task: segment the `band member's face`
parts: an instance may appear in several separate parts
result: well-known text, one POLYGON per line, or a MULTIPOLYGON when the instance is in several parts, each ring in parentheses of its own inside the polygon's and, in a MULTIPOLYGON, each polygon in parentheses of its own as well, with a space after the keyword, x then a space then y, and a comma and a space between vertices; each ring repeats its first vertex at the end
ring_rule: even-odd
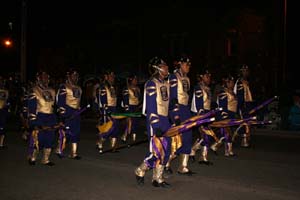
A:
POLYGON ((242 73, 243 78, 244 77, 248 77, 249 75, 249 70, 245 69, 247 70, 243 70, 241 71, 242 73))
POLYGON ((233 89, 235 84, 234 81, 235 80, 229 80, 225 83, 227 84, 227 88, 229 89, 233 89))
POLYGON ((133 77, 132 84, 132 85, 136 86, 138 82, 137 79, 137 77, 135 77, 134 79, 133 77))
POLYGON ((188 63, 185 62, 181 64, 181 69, 182 73, 186 74, 189 73, 191 65, 188 63))
POLYGON ((209 85, 211 82, 211 75, 209 74, 204 74, 202 77, 202 81, 207 85, 209 85))
POLYGON ((78 73, 72 73, 69 77, 69 81, 73 84, 77 84, 79 76, 78 73))
POLYGON ((168 66, 169 65, 167 65, 163 64, 165 65, 160 65, 161 72, 160 73, 163 77, 167 77, 169 75, 168 66))
POLYGON ((107 77, 109 82, 114 82, 115 78, 115 76, 114 72, 111 72, 110 75, 109 73, 107 77))
POLYGON ((48 86, 49 82, 49 75, 46 73, 42 73, 39 77, 39 83, 45 87, 48 86))

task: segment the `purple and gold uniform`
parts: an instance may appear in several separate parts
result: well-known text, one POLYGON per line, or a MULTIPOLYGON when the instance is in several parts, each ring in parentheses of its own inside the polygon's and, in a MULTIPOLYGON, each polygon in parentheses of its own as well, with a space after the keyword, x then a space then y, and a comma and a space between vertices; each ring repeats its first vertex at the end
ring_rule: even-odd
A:
MULTIPOLYGON (((200 83, 195 86, 192 100, 191 111, 198 115, 201 115, 206 113, 210 111, 211 109, 212 95, 211 90, 209 86, 211 81, 211 75, 209 71, 208 70, 204 70, 200 75, 200 83)), ((207 159, 208 155, 208 150, 210 146, 210 144, 211 136, 214 140, 218 140, 213 130, 207 125, 203 125, 199 127, 199 131, 202 135, 202 139, 197 139, 192 148, 192 150, 190 156, 195 156, 197 150, 201 148, 202 146, 202 150, 201 155, 199 161, 200 164, 206 164, 208 165, 212 163, 207 159)))
POLYGON ((80 124, 81 120, 80 115, 75 114, 80 110, 82 90, 80 86, 77 85, 78 77, 78 73, 72 69, 67 72, 67 80, 65 84, 61 84, 58 91, 57 98, 57 105, 59 112, 60 117, 64 123, 65 126, 65 130, 60 129, 60 137, 58 145, 56 152, 60 157, 63 156, 63 151, 65 148, 65 143, 71 143, 71 153, 70 157, 78 160, 80 157, 77 152, 78 144, 80 140, 80 124))
MULTIPOLYGON (((136 112, 139 110, 140 106, 140 100, 141 94, 140 89, 137 84, 137 77, 135 76, 129 76, 127 82, 127 86, 123 91, 123 106, 126 112, 136 112)), ((129 135, 131 135, 131 139, 134 143, 136 141, 136 137, 138 122, 136 118, 127 118, 127 125, 125 131, 126 132, 122 135, 121 140, 126 143, 127 137, 129 135)))
POLYGON ((146 121, 147 130, 149 141, 149 151, 146 156, 141 165, 135 169, 135 173, 138 185, 144 185, 144 177, 147 170, 153 169, 153 173, 152 184, 155 187, 169 187, 170 185, 164 181, 163 174, 164 168, 168 160, 169 160, 171 139, 163 135, 170 127, 171 125, 169 121, 169 93, 170 95, 169 83, 165 79, 168 75, 168 67, 164 61, 156 57, 150 61, 150 68, 154 68, 155 71, 151 79, 146 82, 144 89, 143 112, 146 116, 147 123, 146 121))
MULTIPOLYGON (((169 76, 170 90, 170 107, 172 119, 175 125, 179 125, 181 122, 186 120, 191 117, 190 105, 189 101, 190 81, 187 75, 189 71, 191 63, 189 58, 183 57, 178 60, 175 73, 174 73, 169 76)), ((188 168, 188 164, 189 156, 191 152, 192 144, 192 129, 181 134, 172 137, 172 141, 171 154, 170 159, 166 166, 166 172, 172 173, 171 164, 172 158, 173 160, 178 154, 180 159, 179 167, 177 171, 180 174, 186 174, 191 175, 192 173, 188 168)))
POLYGON ((0 79, 0 149, 4 147, 5 132, 5 128, 7 119, 9 105, 8 101, 9 93, 4 87, 4 81, 1 76, 0 79))
POLYGON ((28 98, 28 112, 29 124, 32 131, 30 136, 29 149, 29 164, 34 165, 38 156, 39 150, 43 149, 43 154, 42 163, 51 166, 55 164, 49 160, 55 137, 55 131, 52 127, 57 123, 55 114, 53 109, 55 102, 55 90, 49 87, 48 88, 49 76, 46 72, 41 72, 37 74, 38 83, 31 89, 28 98))
POLYGON ((114 84, 115 77, 114 72, 110 71, 112 70, 107 70, 105 73, 105 78, 104 82, 96 92, 97 96, 97 102, 101 111, 102 115, 101 119, 100 124, 106 123, 111 120, 113 121, 113 127, 114 127, 111 131, 104 133, 100 133, 99 131, 99 138, 97 146, 99 150, 99 154, 103 152, 103 145, 106 139, 110 138, 111 147, 114 153, 117 146, 117 139, 119 131, 118 128, 118 120, 114 120, 108 115, 117 111, 117 93, 116 88, 114 84))
MULTIPOLYGON (((217 101, 218 107, 222 109, 218 116, 219 120, 232 119, 236 119, 237 111, 237 103, 238 105, 237 97, 233 91, 234 87, 234 79, 233 77, 229 75, 224 80, 225 83, 222 90, 220 92, 217 97, 217 101)), ((212 150, 216 151, 220 143, 224 140, 225 142, 225 156, 234 156, 235 154, 233 153, 232 146, 232 132, 231 127, 223 127, 221 128, 220 129, 221 137, 218 143, 214 143, 216 144, 211 146, 212 150)))
MULTIPOLYGON (((244 65, 240 68, 241 76, 236 82, 234 87, 234 91, 237 96, 238 100, 238 108, 240 112, 241 117, 243 118, 248 117, 248 113, 251 109, 253 105, 253 101, 252 94, 250 90, 250 87, 248 79, 249 73, 249 69, 247 65, 244 65)), ((239 129, 239 133, 242 137, 241 147, 248 147, 251 145, 249 144, 250 138, 250 129, 249 125, 244 125, 239 129)))

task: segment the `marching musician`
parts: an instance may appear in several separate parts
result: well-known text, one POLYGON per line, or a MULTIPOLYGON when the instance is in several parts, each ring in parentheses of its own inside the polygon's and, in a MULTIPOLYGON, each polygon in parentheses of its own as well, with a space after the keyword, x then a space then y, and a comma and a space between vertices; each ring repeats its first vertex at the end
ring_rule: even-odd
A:
POLYGON ((29 165, 36 165, 36 160, 40 150, 43 150, 42 164, 51 166, 55 164, 49 160, 55 137, 55 129, 51 128, 57 123, 56 116, 54 112, 55 96, 55 90, 48 86, 49 82, 49 74, 44 71, 39 71, 36 76, 36 84, 29 93, 28 100, 28 115, 31 132, 29 146, 29 165))
MULTIPOLYGON (((249 80, 249 67, 246 65, 242 65, 240 69, 239 77, 236 82, 234 88, 234 92, 237 96, 238 100, 238 108, 240 113, 240 117, 243 118, 248 117, 248 113, 251 109, 253 105, 253 101, 252 94, 250 89, 249 80)), ((242 137, 241 146, 246 148, 250 146, 250 127, 249 125, 245 125, 239 129, 239 133, 242 137)))
POLYGON ((104 74, 104 81, 98 89, 97 89, 96 93, 97 99, 96 101, 100 110, 101 114, 100 113, 101 118, 99 123, 102 124, 106 123, 109 121, 113 121, 114 125, 112 130, 106 133, 103 133, 99 132, 99 138, 97 143, 97 147, 99 151, 99 153, 103 153, 103 148, 104 142, 108 139, 110 139, 110 143, 112 150, 112 152, 118 152, 116 151, 117 145, 117 138, 119 133, 118 126, 118 120, 113 120, 109 114, 113 113, 117 111, 117 93, 115 83, 115 74, 111 69, 107 69, 104 74))
MULTIPOLYGON (((209 112, 211 110, 212 94, 210 86, 211 82, 211 73, 207 70, 209 69, 204 69, 200 72, 199 77, 199 83, 194 87, 194 91, 192 100, 191 111, 195 113, 197 115, 202 115, 209 112)), ((193 161, 197 150, 201 149, 201 155, 199 159, 199 164, 204 164, 209 165, 213 164, 212 162, 208 160, 208 151, 210 147, 211 139, 212 136, 216 141, 218 139, 217 138, 213 130, 206 124, 199 127, 199 131, 201 134, 201 138, 198 138, 194 144, 193 144, 190 156, 192 156, 193 161)))
MULTIPOLYGON (((141 94, 140 89, 138 86, 138 80, 136 75, 132 74, 128 76, 127 81, 127 86, 124 88, 123 93, 123 106, 125 111, 128 112, 137 112, 140 108, 140 102, 141 94)), ((134 142, 136 141, 136 137, 137 129, 138 122, 136 118, 132 117, 128 117, 126 120, 126 128, 124 133, 121 137, 121 140, 125 143, 127 139, 128 136, 131 136, 131 141, 134 142)))
POLYGON ((64 157, 64 152, 66 143, 71 145, 71 152, 69 157, 73 159, 78 160, 82 158, 78 154, 78 144, 80 140, 80 130, 81 132, 80 122, 81 120, 80 115, 75 115, 80 109, 82 90, 78 84, 79 74, 73 67, 67 71, 66 76, 66 82, 60 85, 57 96, 57 103, 59 118, 64 125, 64 129, 59 129, 59 136, 58 145, 56 149, 56 153, 60 158, 64 157))
POLYGON ((149 169, 153 169, 152 185, 155 187, 160 187, 165 188, 170 187, 170 184, 165 181, 163 175, 164 170, 165 166, 169 159, 170 153, 171 147, 170 149, 171 139, 168 137, 164 137, 164 133, 169 129, 171 125, 169 121, 169 111, 170 89, 168 81, 166 80, 169 74, 168 70, 168 66, 161 58, 155 57, 149 61, 149 66, 152 71, 152 75, 150 79, 145 83, 144 92, 143 109, 143 113, 146 114, 146 122, 147 130, 149 141, 149 151, 146 156, 142 163, 135 169, 135 174, 138 185, 144 185, 144 178, 145 174, 149 169))
MULTIPOLYGON (((182 122, 186 120, 191 117, 190 105, 189 102, 190 80, 187 75, 189 72, 191 66, 191 62, 189 58, 185 56, 178 58, 174 73, 169 76, 170 90, 170 107, 173 124, 177 126, 182 122)), ((190 175, 192 174, 191 170, 188 167, 189 156, 191 152, 192 142, 192 130, 188 130, 183 133, 176 136, 172 137, 172 149, 170 158, 166 166, 165 172, 172 173, 171 164, 172 160, 179 155, 179 166, 177 171, 179 174, 190 175)))
MULTIPOLYGON (((235 80, 233 76, 229 75, 228 75, 223 78, 223 84, 224 82, 223 88, 219 93, 217 97, 217 101, 218 107, 223 109, 222 110, 218 116, 218 120, 235 119, 237 118, 237 105, 238 103, 237 98, 233 90, 234 90, 235 80)), ((234 156, 232 145, 232 130, 230 126, 226 127, 221 127, 220 129, 221 137, 220 141, 225 141, 225 156, 229 157, 230 156, 234 156)), ((212 149, 215 151, 217 150, 217 146, 212 145, 212 149)))

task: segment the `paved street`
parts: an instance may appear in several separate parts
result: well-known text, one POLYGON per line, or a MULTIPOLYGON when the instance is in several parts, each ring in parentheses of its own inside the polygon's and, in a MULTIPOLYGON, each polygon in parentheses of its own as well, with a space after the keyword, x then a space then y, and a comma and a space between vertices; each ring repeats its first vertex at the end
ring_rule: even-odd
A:
MULTIPOLYGON (((196 162, 190 164, 190 168, 197 173, 191 177, 182 176, 175 174, 169 176, 166 180, 173 185, 171 189, 154 188, 151 184, 151 171, 146 174, 144 187, 135 185, 134 169, 142 160, 147 150, 147 142, 128 148, 121 149, 119 153, 106 153, 101 155, 96 151, 95 144, 96 135, 95 128, 95 121, 90 119, 82 121, 82 136, 79 150, 82 160, 73 160, 68 158, 60 159, 53 153, 51 159, 57 164, 51 168, 38 163, 34 166, 29 166, 26 159, 26 146, 15 126, 11 125, 7 139, 8 148, 0 151, 0 200, 14 199, 49 200, 75 200, 79 199, 92 200, 129 199, 133 200, 138 199, 174 199, 229 200, 254 200, 266 199, 275 200, 280 199, 285 200, 300 199, 300 194, 299 190, 300 180, 300 133, 257 129, 253 134, 252 138, 253 146, 248 149, 240 148, 238 144, 235 145, 235 152, 239 155, 234 158, 227 158, 223 156, 223 148, 219 150, 219 155, 209 154, 215 165, 209 166, 200 165, 196 162)), ((173 167, 175 171, 179 161, 175 159, 173 167)), ((144 134, 141 130, 139 139, 144 139, 144 134)))

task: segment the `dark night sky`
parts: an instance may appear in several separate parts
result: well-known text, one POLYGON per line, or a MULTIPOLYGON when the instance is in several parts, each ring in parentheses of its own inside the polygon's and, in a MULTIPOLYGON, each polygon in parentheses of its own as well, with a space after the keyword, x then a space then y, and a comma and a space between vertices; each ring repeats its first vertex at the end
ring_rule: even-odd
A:
MULTIPOLYGON (((82 50, 88 52, 89 48, 100 52, 100 48, 114 48, 118 47, 122 48, 123 43, 136 40, 135 36, 130 35, 131 23, 143 24, 144 28, 148 30, 153 28, 156 32, 176 32, 177 30, 186 28, 189 33, 198 33, 205 32, 206 27, 213 27, 222 23, 222 17, 229 14, 234 10, 241 10, 245 8, 253 9, 257 13, 275 20, 270 20, 269 24, 275 24, 278 17, 281 13, 281 0, 219 0, 192 1, 184 0, 160 0, 143 1, 131 0, 90 1, 50 0, 36 1, 27 0, 28 18, 28 29, 27 29, 29 56, 28 62, 32 62, 36 57, 41 47, 60 47, 64 48, 69 45, 76 44, 85 42, 86 49, 82 50), (116 34, 112 28, 111 24, 118 24, 121 20, 122 26, 115 25, 120 29, 120 35, 119 40, 115 41, 118 36, 111 34, 116 34), (178 17, 174 18, 169 18, 168 13, 178 13, 178 17), (101 44, 101 47, 94 48, 98 45, 101 44), (181 13, 186 13, 182 17, 181 13), (125 25, 127 21, 130 25, 125 25)), ((13 21, 13 34, 17 41, 20 38, 21 0, 9 0, 2 4, 0 18, 0 34, 5 35, 8 30, 8 22, 13 21)), ((112 49, 108 49, 106 54, 101 57, 108 57, 116 52, 112 49)), ((116 57, 112 57, 104 62, 108 63, 114 61, 116 57)), ((118 60, 126 59, 119 53, 118 60)), ((152 52, 145 49, 147 56, 152 52)), ((94 59, 100 58, 101 54, 94 59)), ((143 36, 147 34, 143 32, 143 36)))
MULTIPOLYGON (((233 8, 241 8, 246 7, 255 9, 259 12, 264 12, 270 6, 270 2, 274 2, 274 0, 266 0, 262 1, 258 0, 247 1, 233 0, 219 1, 221 0, 199 1, 169 0, 155 0, 147 1, 127 0, 93 1, 69 1, 71 0, 61 1, 55 0, 49 1, 45 0, 41 1, 27 1, 28 13, 28 25, 32 31, 43 31, 49 34, 60 32, 61 34, 77 31, 82 33, 95 30, 98 25, 105 24, 110 24, 113 20, 136 19, 136 20, 145 18, 145 17, 149 19, 157 17, 159 15, 164 16, 164 12, 178 7, 183 10, 189 10, 192 12, 207 12, 211 18, 221 16, 233 8)), ((21 0, 9 0, 11 1, 6 1, 1 11, 1 30, 5 30, 8 20, 13 21, 17 29, 20 22, 21 0)))

